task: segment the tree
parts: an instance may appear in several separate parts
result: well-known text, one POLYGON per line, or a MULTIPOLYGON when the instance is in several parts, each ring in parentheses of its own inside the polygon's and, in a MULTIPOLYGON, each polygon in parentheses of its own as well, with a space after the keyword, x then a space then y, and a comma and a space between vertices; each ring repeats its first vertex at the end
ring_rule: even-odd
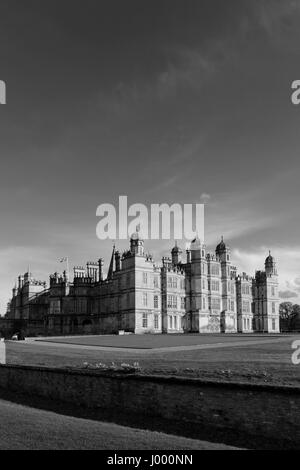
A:
POLYGON ((292 302, 285 301, 287 302, 282 302, 279 307, 279 311, 280 319, 284 320, 288 320, 293 314, 293 306, 292 302))
POLYGON ((295 316, 299 316, 300 319, 300 305, 296 304, 294 304, 292 308, 292 315, 295 316))

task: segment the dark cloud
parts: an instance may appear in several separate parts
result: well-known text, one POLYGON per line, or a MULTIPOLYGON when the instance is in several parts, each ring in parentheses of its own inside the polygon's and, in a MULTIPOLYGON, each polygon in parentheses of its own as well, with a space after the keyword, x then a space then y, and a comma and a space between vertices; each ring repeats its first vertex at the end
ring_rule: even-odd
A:
POLYGON ((284 290, 286 291, 279 291, 279 297, 283 299, 296 298, 298 297, 298 294, 294 292, 289 290, 284 290))

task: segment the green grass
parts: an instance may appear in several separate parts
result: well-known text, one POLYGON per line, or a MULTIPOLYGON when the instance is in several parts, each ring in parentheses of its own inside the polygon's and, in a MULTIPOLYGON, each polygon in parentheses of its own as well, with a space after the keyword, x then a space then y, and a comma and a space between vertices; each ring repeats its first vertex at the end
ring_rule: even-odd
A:
POLYGON ((224 449, 231 448, 221 444, 216 444, 183 437, 169 435, 153 431, 141 430, 122 426, 111 423, 106 423, 59 414, 49 411, 42 410, 0 400, 0 450, 24 450, 28 449, 35 450, 109 450, 113 451, 120 450, 177 450, 224 449))
POLYGON ((115 348, 153 349, 160 348, 173 347, 190 346, 207 344, 224 343, 244 341, 259 339, 260 340, 274 338, 280 338, 280 335, 265 335, 245 334, 241 335, 235 334, 218 335, 206 334, 172 334, 164 335, 160 334, 152 335, 148 334, 140 335, 109 335, 62 337, 58 337, 43 339, 39 339, 39 341, 43 341, 59 343, 83 345, 96 346, 101 346, 115 348))
MULTIPOLYGON (((234 345, 235 338, 230 346, 207 349, 161 351, 141 350, 131 351, 126 347, 122 350, 111 349, 101 350, 91 347, 87 349, 76 345, 69 347, 59 344, 49 346, 41 342, 28 343, 24 342, 7 342, 7 363, 61 367, 83 367, 84 362, 95 364, 99 362, 106 364, 113 362, 119 364, 123 362, 131 364, 138 362, 141 368, 141 374, 159 374, 198 377, 209 379, 263 383, 300 386, 300 365, 293 365, 291 361, 292 350, 291 345, 295 339, 300 339, 300 335, 281 336, 279 340, 271 343, 249 344, 249 336, 245 337, 245 346, 234 345)), ((232 336, 217 335, 205 336, 197 340, 204 342, 220 342, 232 340, 232 336)), ((148 335, 137 341, 149 341, 153 338, 148 335)), ((169 343, 176 340, 162 335, 160 341, 166 338, 169 343)), ((90 337, 83 337, 80 341, 95 341, 90 337)), ((187 335, 188 341, 195 341, 192 335, 187 335)), ((136 337, 128 337, 136 342, 136 337)), ((241 336, 235 337, 241 342, 241 336)), ((111 341, 111 336, 104 339, 111 341)), ((261 336, 262 342, 267 338, 261 336)))

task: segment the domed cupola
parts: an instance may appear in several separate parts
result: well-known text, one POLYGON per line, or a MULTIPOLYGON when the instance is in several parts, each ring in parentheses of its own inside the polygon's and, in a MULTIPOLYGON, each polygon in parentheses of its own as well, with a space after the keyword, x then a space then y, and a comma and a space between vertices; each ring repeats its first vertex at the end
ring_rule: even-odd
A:
POLYGON ((275 275, 277 274, 276 267, 276 263, 275 258, 271 255, 271 251, 269 251, 269 255, 268 256, 265 260, 265 270, 267 275, 275 275))
POLYGON ((223 235, 221 238, 221 242, 217 245, 216 249, 216 253, 220 253, 226 251, 227 248, 225 243, 224 240, 223 235))
POLYGON ((137 227, 135 232, 131 235, 130 242, 130 250, 132 254, 136 254, 142 256, 144 255, 144 241, 141 237, 140 234, 139 227, 137 227))
POLYGON ((220 261, 229 262, 230 260, 230 250, 229 246, 225 244, 223 236, 222 235, 220 243, 217 246, 215 251, 216 253, 216 257, 219 258, 220 261))
POLYGON ((136 230, 133 234, 132 234, 130 238, 132 239, 130 240, 140 240, 141 238, 139 228, 137 225, 136 230))
POLYGON ((265 261, 265 265, 271 265, 275 263, 275 259, 274 258, 271 254, 271 251, 269 251, 269 254, 265 261))

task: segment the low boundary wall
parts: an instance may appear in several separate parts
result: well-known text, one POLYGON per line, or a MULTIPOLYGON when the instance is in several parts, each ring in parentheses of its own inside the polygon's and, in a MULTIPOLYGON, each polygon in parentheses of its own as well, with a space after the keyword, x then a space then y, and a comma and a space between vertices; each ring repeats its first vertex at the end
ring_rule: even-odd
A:
POLYGON ((249 448, 254 438, 255 442, 266 440, 282 447, 295 448, 300 447, 300 388, 294 387, 206 381, 198 379, 175 377, 113 374, 88 370, 76 370, 41 367, 10 365, 0 365, 0 389, 37 396, 85 407, 109 410, 115 413, 124 412, 151 419, 160 418, 171 421, 182 422, 182 428, 192 424, 202 428, 236 432, 240 432, 249 437, 249 448))

